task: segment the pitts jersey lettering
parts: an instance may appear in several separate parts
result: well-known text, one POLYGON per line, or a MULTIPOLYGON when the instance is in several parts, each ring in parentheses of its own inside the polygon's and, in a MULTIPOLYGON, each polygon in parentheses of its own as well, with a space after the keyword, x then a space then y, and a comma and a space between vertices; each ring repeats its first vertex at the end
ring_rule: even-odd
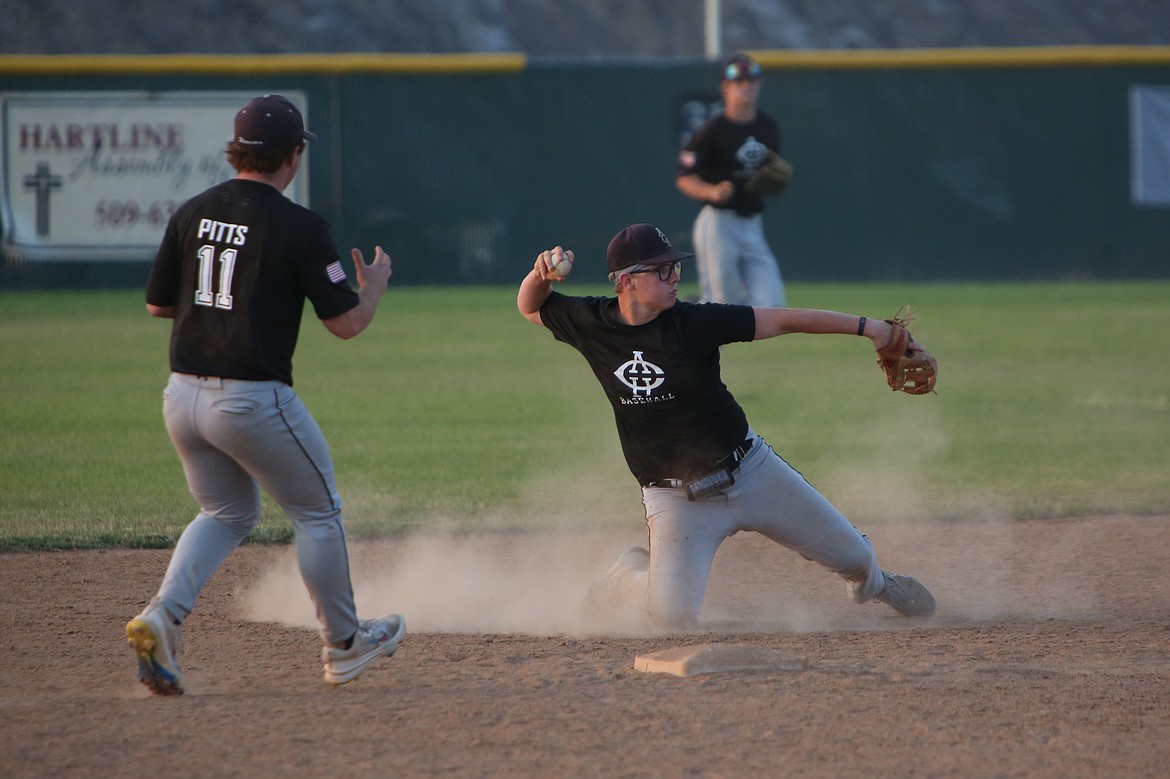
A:
POLYGON ((245 245, 248 229, 247 225, 227 223, 204 218, 199 220, 199 226, 197 234, 199 240, 241 246, 245 245))

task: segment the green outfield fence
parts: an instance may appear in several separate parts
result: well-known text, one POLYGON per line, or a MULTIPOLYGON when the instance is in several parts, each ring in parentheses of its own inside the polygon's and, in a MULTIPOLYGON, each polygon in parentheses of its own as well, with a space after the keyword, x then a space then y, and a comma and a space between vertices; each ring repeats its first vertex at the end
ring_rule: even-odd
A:
MULTIPOLYGON (((605 242, 627 222, 650 221, 664 228, 679 248, 688 248, 696 205, 674 189, 676 149, 701 109, 718 100, 715 67, 702 59, 594 61, 530 60, 520 55, 361 55, 256 56, 0 56, 0 93, 95 91, 300 91, 310 103, 312 124, 322 138, 310 151, 310 205, 329 218, 340 246, 383 244, 395 259, 395 284, 516 283, 541 248, 560 243, 578 250, 578 275, 601 280, 605 242)), ((1135 200, 1134 90, 1170 88, 1170 47, 1061 47, 1056 48, 837 52, 757 51, 766 72, 762 105, 782 122, 784 154, 796 167, 792 184, 766 214, 767 230, 789 281, 1133 279, 1170 277, 1170 205, 1135 200)), ((0 271, 0 289, 141 285, 146 262, 32 262, 8 257, 0 271)))

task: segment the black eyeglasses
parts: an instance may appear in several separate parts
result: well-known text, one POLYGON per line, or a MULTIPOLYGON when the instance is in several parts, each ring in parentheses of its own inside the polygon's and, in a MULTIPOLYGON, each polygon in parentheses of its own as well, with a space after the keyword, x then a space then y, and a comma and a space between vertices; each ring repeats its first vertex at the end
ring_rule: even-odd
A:
POLYGON ((660 281, 668 281, 673 275, 677 274, 681 277, 681 269, 682 265, 681 261, 676 261, 672 263, 662 264, 637 270, 629 271, 630 275, 646 273, 656 272, 660 281))

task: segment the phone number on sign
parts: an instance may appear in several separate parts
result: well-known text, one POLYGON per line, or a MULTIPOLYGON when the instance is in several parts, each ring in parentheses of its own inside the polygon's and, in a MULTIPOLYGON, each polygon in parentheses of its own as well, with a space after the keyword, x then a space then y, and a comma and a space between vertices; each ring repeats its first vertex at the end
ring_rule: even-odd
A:
POLYGON ((96 224, 100 227, 131 227, 141 224, 147 224, 160 227, 165 225, 179 206, 180 202, 169 200, 154 201, 148 205, 132 201, 104 200, 98 202, 95 207, 96 224))

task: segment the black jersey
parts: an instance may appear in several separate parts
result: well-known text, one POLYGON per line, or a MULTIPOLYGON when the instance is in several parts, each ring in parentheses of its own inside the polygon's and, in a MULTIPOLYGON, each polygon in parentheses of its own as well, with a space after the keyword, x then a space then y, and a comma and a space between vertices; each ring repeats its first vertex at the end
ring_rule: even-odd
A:
POLYGON ((754 310, 748 306, 678 302, 649 323, 633 326, 622 324, 616 317, 617 299, 600 297, 569 297, 553 291, 540 310, 541 319, 557 339, 574 347, 585 357, 613 407, 619 438, 628 467, 640 484, 667 478, 692 478, 710 471, 714 463, 745 439, 748 429, 746 416, 721 379, 719 346, 755 338, 754 310))
POLYGON ((743 187, 765 158, 768 148, 780 154, 780 129, 778 123, 764 112, 757 111, 755 119, 747 123, 734 122, 721 113, 710 118, 698 129, 680 154, 678 175, 697 174, 703 181, 713 184, 731 180, 735 185, 735 191, 728 203, 712 206, 733 210, 743 217, 763 212, 765 205, 763 196, 749 194, 743 187))
POLYGON ((170 220, 153 264, 147 287, 147 303, 158 306, 177 306, 170 346, 171 369, 176 372, 250 380, 279 380, 292 385, 292 356, 296 346, 305 300, 310 300, 319 319, 328 319, 346 312, 360 303, 357 293, 349 286, 327 223, 321 216, 291 201, 270 184, 237 178, 214 186, 183 204, 170 220))

